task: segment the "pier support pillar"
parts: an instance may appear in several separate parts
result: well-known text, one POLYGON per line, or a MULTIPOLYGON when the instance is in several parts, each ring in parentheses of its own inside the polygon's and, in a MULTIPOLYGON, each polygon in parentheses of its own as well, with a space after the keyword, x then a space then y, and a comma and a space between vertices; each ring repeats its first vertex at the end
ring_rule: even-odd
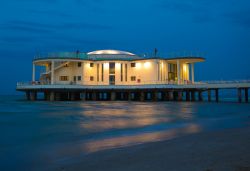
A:
POLYGON ((191 101, 196 101, 195 95, 195 91, 193 91, 195 90, 191 91, 191 101))
POLYGON ((203 101, 202 91, 201 90, 198 92, 199 100, 199 101, 203 101))
POLYGON ((219 90, 217 89, 215 89, 215 94, 216 102, 219 102, 219 90))
POLYGON ((154 101, 158 101, 158 92, 156 90, 152 92, 152 100, 154 101))
POLYGON ((126 93, 122 92, 120 94, 120 100, 124 100, 125 98, 125 94, 126 93))
POLYGON ((180 101, 182 101, 182 91, 178 91, 178 96, 177 100, 180 101))
POLYGON ((34 91, 30 93, 30 100, 32 101, 36 101, 37 99, 37 92, 34 92, 34 91))
POLYGON ((56 92, 55 95, 55 100, 57 101, 61 101, 62 100, 61 96, 62 98, 62 93, 58 92, 56 92))
POLYGON ((49 93, 48 92, 44 92, 44 99, 45 101, 49 101, 49 93))
POLYGON ((190 101, 190 91, 186 91, 186 101, 190 101))
POLYGON ((76 96, 75 92, 70 92, 70 99, 71 101, 75 101, 76 100, 76 96))
POLYGON ((92 92, 92 100, 95 101, 97 100, 97 93, 96 92, 92 92))
POLYGON ((163 92, 162 96, 163 94, 163 100, 165 101, 169 101, 169 93, 170 92, 167 91, 163 92))
POLYGON ((245 102, 248 103, 248 88, 245 88, 245 102))
POLYGON ((140 93, 140 101, 144 101, 145 99, 145 94, 142 90, 140 93))
POLYGON ((169 101, 173 101, 174 99, 174 92, 172 91, 170 91, 168 92, 169 96, 169 101))
POLYGON ((53 91, 49 93, 49 97, 50 95, 49 100, 51 101, 55 101, 55 91, 54 93, 53 91))
POLYGON ((132 99, 132 92, 128 92, 127 97, 128 95, 128 101, 131 101, 132 99))
POLYGON ((238 102, 241 103, 242 101, 242 89, 240 88, 238 88, 238 102))
POLYGON ((30 100, 30 92, 28 91, 26 91, 26 99, 29 100, 30 100))
POLYGON ((208 102, 211 102, 211 90, 209 90, 207 91, 208 95, 208 102))
POLYGON ((116 99, 116 92, 111 92, 111 101, 115 101, 116 99))
POLYGON ((81 99, 82 101, 86 101, 86 92, 82 92, 81 95, 81 99))

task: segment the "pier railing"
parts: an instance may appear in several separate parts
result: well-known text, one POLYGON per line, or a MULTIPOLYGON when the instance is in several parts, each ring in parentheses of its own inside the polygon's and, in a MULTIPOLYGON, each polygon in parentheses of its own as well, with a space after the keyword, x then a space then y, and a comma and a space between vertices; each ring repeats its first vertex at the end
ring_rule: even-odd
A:
MULTIPOLYGON (((138 82, 134 81, 136 82, 130 83, 116 84, 114 84, 118 86, 121 85, 128 85, 126 86, 133 85, 154 85, 164 84, 177 85, 177 81, 142 81, 138 82)), ((88 81, 84 81, 83 83, 78 82, 62 83, 57 83, 53 84, 54 85, 82 85, 99 86, 109 86, 108 82, 104 83, 106 82, 99 82, 95 83, 97 82, 88 81)), ((35 81, 33 82, 19 82, 18 81, 17 86, 21 86, 36 85, 52 85, 50 82, 39 81, 35 81)), ((191 84, 189 81, 189 83, 185 82, 185 84, 191 84)))
POLYGON ((202 83, 209 84, 225 84, 240 83, 250 83, 250 80, 226 80, 228 81, 221 80, 217 81, 219 80, 213 80, 211 81, 202 81, 202 83))
MULTIPOLYGON (((250 83, 250 80, 239 80, 225 81, 219 80, 221 81, 201 81, 193 83, 189 81, 184 81, 180 84, 177 84, 177 81, 143 81, 131 83, 115 84, 115 86, 124 86, 143 85, 215 85, 213 84, 220 85, 235 84, 246 83, 250 83)), ((94 83, 90 81, 85 81, 82 83, 76 82, 72 82, 65 84, 60 84, 56 83, 52 85, 72 85, 85 86, 83 85, 90 86, 111 86, 107 83, 102 83, 104 82, 96 83, 96 82, 94 83)), ((43 82, 37 81, 33 81, 35 82, 19 82, 17 83, 17 87, 27 86, 36 85, 51 85, 51 83, 50 82, 42 81, 43 82)))

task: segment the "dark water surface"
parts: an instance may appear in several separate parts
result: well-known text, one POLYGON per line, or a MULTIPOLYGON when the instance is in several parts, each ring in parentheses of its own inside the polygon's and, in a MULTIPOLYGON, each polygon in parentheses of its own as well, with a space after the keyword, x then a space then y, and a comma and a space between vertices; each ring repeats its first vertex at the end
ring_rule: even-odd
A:
POLYGON ((80 157, 93 152, 106 149, 137 144, 175 138, 180 136, 207 131, 248 126, 250 122, 250 104, 226 103, 215 103, 167 102, 61 102, 46 102, 42 101, 34 102, 22 101, 22 97, 14 96, 0 96, 0 131, 1 135, 0 144, 0 170, 44 170, 53 168, 59 166, 63 163, 69 163, 80 157))

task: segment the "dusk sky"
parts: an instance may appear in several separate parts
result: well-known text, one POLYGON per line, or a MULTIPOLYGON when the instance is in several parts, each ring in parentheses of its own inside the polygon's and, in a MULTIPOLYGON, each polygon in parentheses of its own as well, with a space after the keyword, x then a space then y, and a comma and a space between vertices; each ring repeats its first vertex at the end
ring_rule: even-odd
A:
POLYGON ((1 80, 2 78, 0 94, 14 94, 16 82, 21 81, 30 81, 32 70, 32 59, 36 53, 40 53, 64 51, 76 51, 87 52, 100 49, 113 49, 129 51, 138 54, 150 52, 157 48, 159 52, 165 54, 174 52, 193 51, 203 52, 207 62, 195 64, 196 80, 219 80, 250 79, 250 0, 244 0, 136 0, 21 0, 6 0, 1 2, 0 11, 0 28, 1 80))

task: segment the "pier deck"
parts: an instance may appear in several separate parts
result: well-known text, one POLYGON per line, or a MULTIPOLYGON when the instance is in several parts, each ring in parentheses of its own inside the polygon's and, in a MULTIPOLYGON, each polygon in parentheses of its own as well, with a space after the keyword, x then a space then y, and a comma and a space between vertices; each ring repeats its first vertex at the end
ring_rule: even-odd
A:
POLYGON ((173 100, 182 101, 184 97, 186 101, 196 101, 197 99, 202 102, 203 98, 202 92, 207 92, 208 97, 208 101, 211 101, 211 91, 214 91, 215 97, 215 101, 219 102, 219 89, 238 89, 238 101, 242 103, 242 97, 245 96, 244 101, 248 103, 248 90, 250 87, 250 81, 215 81, 213 82, 201 82, 193 84, 161 84, 139 85, 74 85, 64 85, 60 84, 46 85, 26 83, 18 83, 16 87, 17 91, 21 91, 25 92, 28 100, 37 100, 37 93, 40 92, 44 93, 44 99, 52 101, 57 100, 140 100, 138 101, 151 100, 155 101, 162 100, 166 100, 170 101, 173 100), (243 95, 242 90, 244 93, 243 95))

